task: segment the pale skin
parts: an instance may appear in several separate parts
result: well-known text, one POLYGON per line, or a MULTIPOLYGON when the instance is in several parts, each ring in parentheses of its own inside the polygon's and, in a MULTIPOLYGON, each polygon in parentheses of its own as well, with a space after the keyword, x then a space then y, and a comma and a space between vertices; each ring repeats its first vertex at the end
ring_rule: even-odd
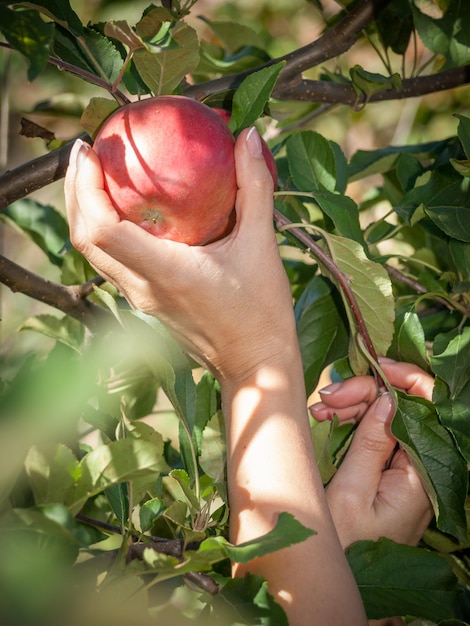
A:
MULTIPOLYGON (((216 376, 220 382, 227 433, 227 461, 231 539, 235 544, 260 536, 272 528, 280 512, 287 511, 317 533, 305 542, 233 569, 236 576, 248 571, 260 574, 268 580, 270 592, 285 609, 291 626, 367 625, 364 608, 343 549, 367 530, 369 539, 387 534, 390 524, 404 531, 411 523, 419 529, 402 540, 413 542, 432 513, 420 482, 411 479, 413 470, 400 470, 395 480, 385 480, 382 458, 391 442, 387 423, 374 408, 366 410, 374 399, 374 381, 348 391, 349 401, 339 391, 323 394, 324 404, 311 411, 316 418, 325 419, 333 406, 342 420, 342 412, 357 404, 356 418, 361 421, 348 461, 363 489, 353 490, 354 496, 345 496, 355 483, 342 468, 325 493, 315 461, 308 420, 306 398, 289 283, 280 258, 272 221, 273 183, 261 152, 261 143, 255 129, 241 132, 235 148, 238 190, 236 207, 237 221, 233 232, 225 239, 200 248, 156 238, 130 222, 120 221, 104 189, 100 165, 94 151, 77 144, 72 152, 65 188, 72 244, 83 253, 102 276, 117 286, 133 307, 158 317, 191 355, 216 376), (343 493, 349 509, 358 514, 342 521, 343 493), (379 439, 378 452, 363 442, 379 439), (394 522, 384 526, 385 513, 391 512, 394 522), (401 496, 404 507, 399 511, 394 504, 401 496), (420 506, 415 505, 419 492, 420 506)), ((396 383, 406 388, 406 380, 396 372, 396 383)))

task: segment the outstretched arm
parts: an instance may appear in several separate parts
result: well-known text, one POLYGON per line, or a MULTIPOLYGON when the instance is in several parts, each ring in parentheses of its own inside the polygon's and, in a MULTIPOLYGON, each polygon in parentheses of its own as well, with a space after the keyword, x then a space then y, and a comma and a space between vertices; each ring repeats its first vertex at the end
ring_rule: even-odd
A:
POLYGON ((301 360, 296 335, 290 287, 280 259, 272 222, 272 180, 263 158, 258 133, 244 131, 237 140, 236 155, 238 186, 236 227, 227 238, 204 247, 193 247, 157 239, 131 223, 119 220, 104 191, 100 166, 92 150, 77 147, 74 151, 66 181, 67 202, 72 242, 107 279, 117 285, 133 306, 159 317, 195 358, 216 375, 221 384, 224 412, 227 420, 229 497, 231 513, 231 537, 236 543, 257 537, 273 527, 279 512, 288 511, 317 533, 305 542, 238 568, 235 573, 256 572, 268 580, 270 591, 286 610, 291 626, 303 626, 306 622, 320 626, 345 624, 357 626, 367 624, 363 606, 332 521, 315 461, 308 422, 301 360))

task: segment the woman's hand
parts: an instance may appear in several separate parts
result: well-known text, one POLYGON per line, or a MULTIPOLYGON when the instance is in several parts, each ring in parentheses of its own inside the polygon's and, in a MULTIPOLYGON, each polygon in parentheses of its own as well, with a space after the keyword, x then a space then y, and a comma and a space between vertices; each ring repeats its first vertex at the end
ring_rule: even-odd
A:
MULTIPOLYGON (((390 423, 393 417, 394 407, 390 394, 386 393, 377 398, 377 389, 373 377, 359 376, 347 380, 342 383, 334 383, 319 392, 323 400, 310 408, 312 416, 319 421, 331 419, 335 413, 342 422, 355 420, 359 423, 348 453, 327 488, 327 499, 342 544, 344 548, 361 539, 376 540, 383 536, 401 543, 413 545, 418 542, 432 518, 432 508, 419 477, 408 456, 397 444, 390 431, 390 423)), ((418 395, 430 400, 432 394, 433 378, 414 365, 381 358, 380 365, 391 384, 411 395, 418 395)))
POLYGON ((237 141, 235 151, 238 189, 236 205, 237 221, 232 233, 224 239, 203 247, 198 247, 156 238, 129 221, 121 221, 104 189, 101 166, 95 152, 85 144, 77 142, 72 152, 65 185, 67 209, 73 245, 84 255, 101 275, 115 285, 135 308, 156 316, 162 321, 190 354, 221 379, 241 379, 272 358, 281 358, 285 344, 295 340, 295 329, 290 288, 279 254, 273 226, 273 181, 262 155, 259 134, 253 129, 243 131, 237 141))

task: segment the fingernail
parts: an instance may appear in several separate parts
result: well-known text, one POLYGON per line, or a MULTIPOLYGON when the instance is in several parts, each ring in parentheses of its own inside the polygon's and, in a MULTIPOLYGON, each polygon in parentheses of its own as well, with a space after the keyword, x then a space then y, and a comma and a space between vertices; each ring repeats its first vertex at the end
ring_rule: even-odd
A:
POLYGON ((317 421, 322 421, 326 420, 331 421, 333 420, 333 414, 330 413, 328 407, 324 403, 318 402, 308 407, 311 416, 317 421))
POLYGON ((77 139, 74 144, 70 153, 69 164, 73 164, 73 162, 78 170, 85 160, 90 148, 88 144, 84 142, 80 139, 77 139))
POLYGON ((320 390, 319 391, 318 393, 324 395, 330 395, 341 387, 341 383, 337 382, 336 382, 327 386, 320 390))
POLYGON ((378 357, 378 362, 381 363, 395 363, 397 362, 393 359, 388 357, 378 357))
POLYGON ((308 407, 310 411, 317 411, 326 408, 326 406, 324 403, 320 402, 316 402, 308 407))
POLYGON ((392 396, 389 392, 385 392, 378 398, 377 403, 375 407, 375 415, 377 420, 385 423, 389 422, 393 418, 395 410, 394 402, 392 396))
POLYGON ((247 134, 246 139, 248 149, 251 155, 256 158, 262 158, 262 148, 261 139, 255 127, 253 125, 247 134))

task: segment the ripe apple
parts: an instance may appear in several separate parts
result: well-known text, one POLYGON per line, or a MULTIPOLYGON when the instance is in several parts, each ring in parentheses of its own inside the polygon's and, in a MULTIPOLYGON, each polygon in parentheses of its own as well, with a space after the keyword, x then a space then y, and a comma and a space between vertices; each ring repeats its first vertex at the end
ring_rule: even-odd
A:
POLYGON ((195 100, 183 96, 170 95, 140 100, 119 108, 105 121, 96 138, 94 145, 103 169, 105 188, 121 218, 134 222, 156 236, 194 245, 202 245, 225 236, 233 226, 233 212, 237 187, 234 158, 234 138, 228 126, 213 109, 195 100))
MULTIPOLYGON (((169 95, 141 100, 119 108, 105 121, 95 140, 94 147, 102 166, 106 191, 121 218, 134 222, 157 237, 170 239, 192 245, 203 245, 226 236, 232 230, 235 220, 234 206, 237 188, 234 158, 234 138, 227 124, 231 114, 221 109, 213 109, 195 100, 183 96, 169 95)), ((277 187, 277 172, 274 159, 266 142, 262 140, 263 154, 277 187)))

